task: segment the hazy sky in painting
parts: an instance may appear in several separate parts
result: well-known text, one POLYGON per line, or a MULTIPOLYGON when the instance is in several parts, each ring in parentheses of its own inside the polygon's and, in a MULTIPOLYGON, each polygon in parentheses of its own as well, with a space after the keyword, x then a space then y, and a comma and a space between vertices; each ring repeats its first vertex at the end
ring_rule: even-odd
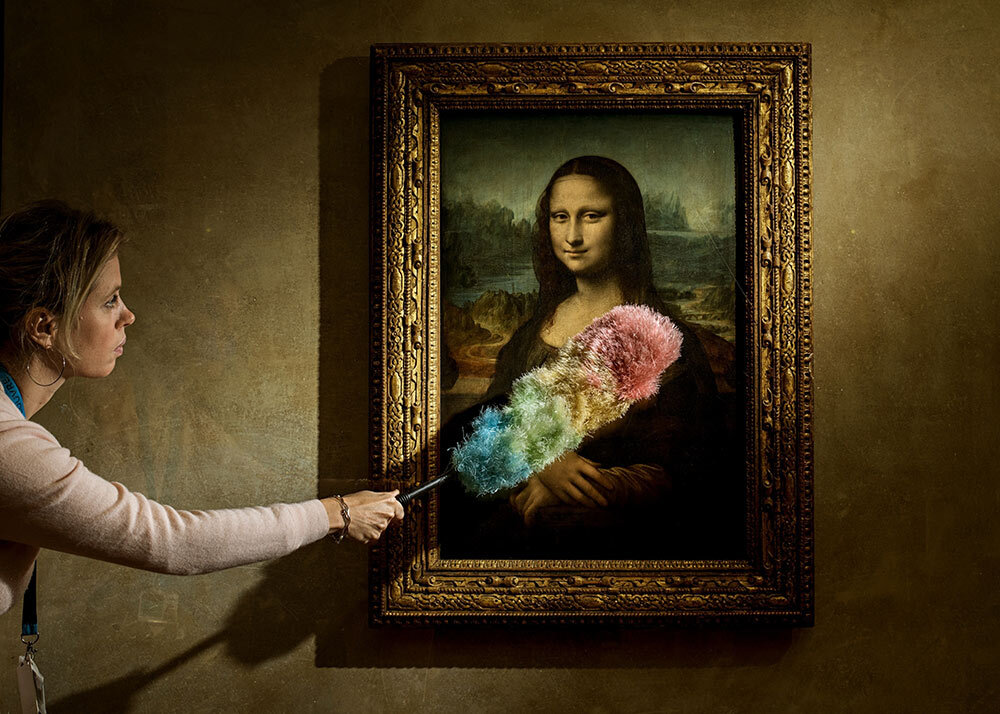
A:
POLYGON ((444 114, 441 123, 441 185, 443 198, 454 200, 470 199, 483 204, 493 199, 512 209, 517 217, 533 219, 536 200, 555 169, 568 159, 582 155, 603 155, 618 161, 632 173, 644 193, 676 193, 685 207, 691 229, 713 231, 733 228, 719 224, 719 203, 735 201, 735 169, 733 119, 727 116, 642 113, 638 114, 522 114, 504 113, 444 114))

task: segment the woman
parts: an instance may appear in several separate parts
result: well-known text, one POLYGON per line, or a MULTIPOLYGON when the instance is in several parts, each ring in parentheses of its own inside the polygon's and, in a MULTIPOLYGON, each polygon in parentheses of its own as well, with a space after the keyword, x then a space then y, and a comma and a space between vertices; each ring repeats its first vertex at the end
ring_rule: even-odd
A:
POLYGON ((364 491, 346 496, 264 507, 207 511, 176 511, 100 478, 62 448, 51 434, 31 420, 69 377, 107 377, 123 353, 127 330, 136 317, 122 302, 118 251, 124 236, 114 224, 56 201, 43 201, 11 214, 0 225, 0 363, 4 394, 0 399, 0 613, 6 612, 25 592, 39 548, 44 547, 163 573, 184 574, 203 573, 281 556, 329 534, 368 543, 377 539, 391 521, 404 517, 395 492, 379 493, 364 491))
MULTIPOLYGON (((690 497, 692 479, 709 468, 707 435, 720 436, 719 407, 712 370, 698 339, 688 325, 671 314, 656 293, 641 191, 630 173, 618 163, 605 157, 587 156, 570 159, 556 170, 537 203, 533 258, 540 289, 536 309, 499 353, 494 377, 485 402, 502 403, 518 376, 546 362, 570 338, 617 304, 644 304, 671 317, 683 333, 682 357, 664 374, 658 396, 636 405, 622 418, 588 437, 576 452, 567 452, 508 497, 517 520, 495 503, 490 514, 479 508, 479 523, 493 526, 456 525, 465 518, 460 507, 452 510, 456 536, 461 528, 479 533, 479 539, 463 538, 469 549, 498 557, 664 557, 663 535, 671 530, 670 547, 678 545, 688 531, 683 514, 696 512, 690 497), (490 530, 505 532, 499 539, 487 535, 490 530), (653 531, 659 536, 650 544, 653 531)), ((456 442, 469 414, 479 413, 482 404, 457 419, 444 443, 456 442)))

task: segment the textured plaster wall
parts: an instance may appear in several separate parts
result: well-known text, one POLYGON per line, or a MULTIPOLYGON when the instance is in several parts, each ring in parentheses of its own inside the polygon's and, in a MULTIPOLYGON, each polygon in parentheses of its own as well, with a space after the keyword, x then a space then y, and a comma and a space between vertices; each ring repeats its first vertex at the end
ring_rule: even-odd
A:
MULTIPOLYGON (((367 369, 367 56, 370 43, 401 41, 808 41, 813 43, 817 603, 816 627, 792 631, 625 632, 369 631, 366 621, 366 554, 362 548, 321 544, 274 563, 188 579, 155 575, 51 553, 40 558, 41 655, 54 711, 424 711, 731 712, 744 711, 993 711, 998 699, 996 589, 1000 572, 996 326, 1000 160, 998 6, 987 2, 561 2, 313 2, 9 0, 6 4, 2 209, 54 195, 92 206, 127 225, 133 241, 123 253, 124 296, 139 317, 117 371, 106 381, 67 385, 39 418, 97 472, 179 507, 207 508, 308 498, 322 489, 349 490, 366 471, 367 369)), ((13 711, 17 612, 0 617, 0 711, 13 711)))

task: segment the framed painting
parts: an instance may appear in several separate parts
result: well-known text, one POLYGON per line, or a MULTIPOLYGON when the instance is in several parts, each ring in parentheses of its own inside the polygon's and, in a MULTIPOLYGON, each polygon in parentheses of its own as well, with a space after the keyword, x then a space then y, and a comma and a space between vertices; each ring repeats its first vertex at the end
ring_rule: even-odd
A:
POLYGON ((404 527, 391 530, 372 553, 371 618, 377 624, 721 622, 811 624, 813 611, 810 268, 810 58, 808 45, 637 45, 391 45, 372 48, 372 101, 371 480, 373 487, 411 490, 452 472, 454 451, 480 427, 483 411, 508 409, 519 378, 552 362, 589 322, 617 305, 642 305, 669 319, 681 338, 680 356, 659 378, 654 394, 628 406, 526 478, 482 493, 455 475, 410 502, 404 527))

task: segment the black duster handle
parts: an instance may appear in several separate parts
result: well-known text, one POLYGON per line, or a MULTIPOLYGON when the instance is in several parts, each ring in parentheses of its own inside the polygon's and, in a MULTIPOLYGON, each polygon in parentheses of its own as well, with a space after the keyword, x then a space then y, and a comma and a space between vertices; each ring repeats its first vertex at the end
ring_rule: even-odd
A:
POLYGON ((405 493, 400 494, 396 496, 397 500, 405 506, 411 500, 417 496, 436 488, 451 476, 450 471, 405 493))

